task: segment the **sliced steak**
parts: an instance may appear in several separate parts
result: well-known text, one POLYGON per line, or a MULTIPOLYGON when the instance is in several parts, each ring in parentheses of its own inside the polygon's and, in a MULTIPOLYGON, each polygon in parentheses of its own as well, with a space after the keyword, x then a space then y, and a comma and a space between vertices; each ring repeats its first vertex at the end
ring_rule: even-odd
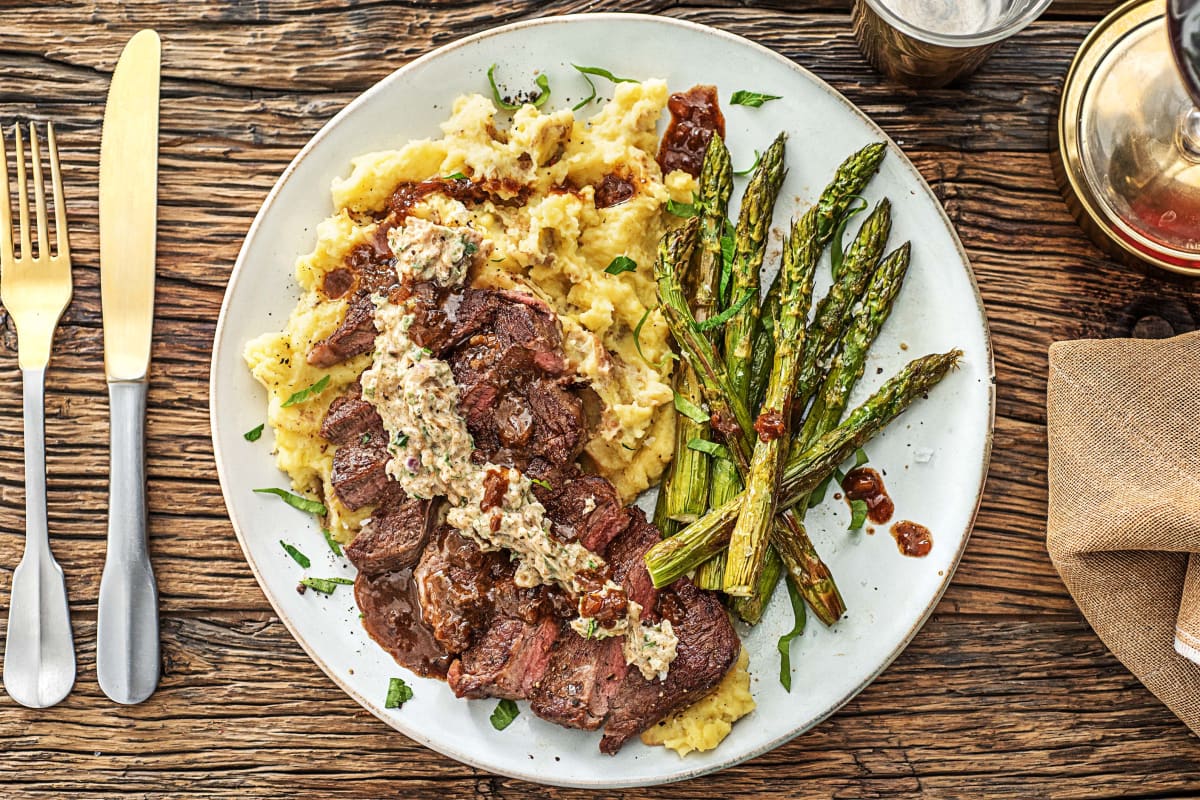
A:
POLYGON ((622 534, 613 539, 606 553, 608 563, 612 571, 613 580, 623 586, 629 599, 640 604, 644 610, 642 618, 652 622, 656 620, 659 595, 647 570, 644 559, 645 553, 662 539, 661 534, 653 525, 646 521, 644 514, 635 507, 628 510, 633 521, 622 534))
POLYGON ((349 301, 344 319, 330 336, 313 346, 307 356, 308 364, 319 367, 329 367, 353 357, 373 350, 375 338, 377 333, 374 322, 374 313, 375 307, 371 294, 365 291, 361 291, 349 301))
POLYGON ((572 464, 546 476, 538 478, 546 485, 534 484, 534 494, 546 509, 546 514, 552 524, 551 532, 559 539, 565 542, 577 540, 590 550, 599 554, 605 553, 611 541, 631 524, 631 512, 622 506, 614 487, 602 477, 584 474, 572 464))
POLYGON ((529 696, 531 688, 541 677, 546 668, 562 623, 558 617, 546 615, 531 623, 515 617, 497 616, 475 644, 464 652, 450 667, 447 677, 449 685, 458 697, 522 699, 529 696))
POLYGON ((432 501, 408 499, 397 503, 385 503, 363 526, 360 532, 345 550, 345 555, 360 571, 372 575, 414 567, 420 558, 436 516, 436 509, 432 501))
POLYGON ((454 328, 453 339, 460 343, 482 332, 496 338, 502 350, 514 346, 529 352, 534 366, 542 372, 558 376, 564 371, 565 365, 562 353, 562 340, 557 315, 545 302, 528 294, 512 291, 480 290, 467 290, 457 311, 457 323, 454 328))
POLYGON ((592 730, 600 727, 607 715, 611 699, 623 683, 628 670, 622 651, 622 638, 586 639, 564 623, 561 629, 544 672, 529 694, 532 711, 541 718, 567 727, 592 730))
POLYGON ((392 491, 394 484, 387 475, 386 466, 391 457, 383 437, 373 437, 364 444, 355 443, 338 447, 334 452, 331 477, 335 492, 343 504, 352 509, 378 502, 392 491))
POLYGON ((359 397, 356 383, 352 393, 336 397, 331 404, 320 428, 320 436, 337 445, 364 444, 377 437, 381 440, 387 439, 382 422, 373 406, 359 397))
POLYGON ((663 593, 659 608, 663 618, 670 620, 678 640, 677 654, 665 681, 646 680, 636 668, 629 670, 610 704, 610 713, 600 745, 602 752, 614 754, 629 740, 675 710, 695 702, 713 689, 733 665, 740 649, 740 643, 725 610, 714 595, 700 590, 685 579, 677 582, 663 593))
POLYGON ((461 653, 470 647, 476 635, 484 631, 494 612, 494 591, 496 582, 504 577, 505 567, 511 573, 508 558, 496 552, 484 553, 474 543, 448 526, 442 526, 435 533, 426 547, 414 572, 418 588, 423 617, 433 630, 435 636, 450 653, 461 653))
POLYGON ((356 601, 362 613, 363 624, 368 634, 388 652, 400 664, 423 676, 444 677, 451 663, 452 657, 434 636, 431 627, 423 620, 416 588, 410 568, 373 576, 360 571, 354 586, 356 601))

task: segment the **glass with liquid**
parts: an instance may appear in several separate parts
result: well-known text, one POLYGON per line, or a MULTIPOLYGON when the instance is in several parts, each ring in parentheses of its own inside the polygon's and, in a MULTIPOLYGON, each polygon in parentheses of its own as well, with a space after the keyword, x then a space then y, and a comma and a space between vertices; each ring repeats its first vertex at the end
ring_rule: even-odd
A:
POLYGON ((855 36, 864 55, 871 64, 888 76, 916 87, 941 87, 976 70, 1000 43, 1033 22, 1050 4, 1051 0, 855 0, 852 17, 855 36))

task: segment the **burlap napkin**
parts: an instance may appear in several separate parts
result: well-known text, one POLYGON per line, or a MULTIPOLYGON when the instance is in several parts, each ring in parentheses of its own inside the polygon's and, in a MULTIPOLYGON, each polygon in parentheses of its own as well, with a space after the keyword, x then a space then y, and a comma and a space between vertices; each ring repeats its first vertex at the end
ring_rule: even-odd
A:
POLYGON ((1049 496, 1047 543, 1052 561, 1086 618, 1110 650, 1196 733, 1200 732, 1200 351, 1200 331, 1166 340, 1062 341, 1051 348, 1048 392, 1049 496))

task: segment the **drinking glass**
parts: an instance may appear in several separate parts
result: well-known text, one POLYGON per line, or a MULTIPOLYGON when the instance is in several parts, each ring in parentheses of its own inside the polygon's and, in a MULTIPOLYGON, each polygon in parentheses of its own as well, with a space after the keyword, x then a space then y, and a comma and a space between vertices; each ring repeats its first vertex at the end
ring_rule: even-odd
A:
POLYGON ((915 87, 938 88, 969 74, 979 67, 1001 42, 1029 25, 1050 5, 1051 0, 855 0, 852 15, 853 30, 864 56, 877 69, 890 77, 915 87))

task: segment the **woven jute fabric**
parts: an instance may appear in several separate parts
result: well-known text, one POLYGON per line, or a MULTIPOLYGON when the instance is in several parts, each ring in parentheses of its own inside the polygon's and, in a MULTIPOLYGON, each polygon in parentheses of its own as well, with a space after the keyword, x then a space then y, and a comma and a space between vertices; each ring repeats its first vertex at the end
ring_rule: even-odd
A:
POLYGON ((1195 732, 1200 734, 1200 666, 1182 654, 1200 659, 1200 331, 1166 340, 1067 341, 1051 346, 1047 409, 1049 455, 1047 547, 1057 571, 1090 624, 1116 657, 1195 732))

